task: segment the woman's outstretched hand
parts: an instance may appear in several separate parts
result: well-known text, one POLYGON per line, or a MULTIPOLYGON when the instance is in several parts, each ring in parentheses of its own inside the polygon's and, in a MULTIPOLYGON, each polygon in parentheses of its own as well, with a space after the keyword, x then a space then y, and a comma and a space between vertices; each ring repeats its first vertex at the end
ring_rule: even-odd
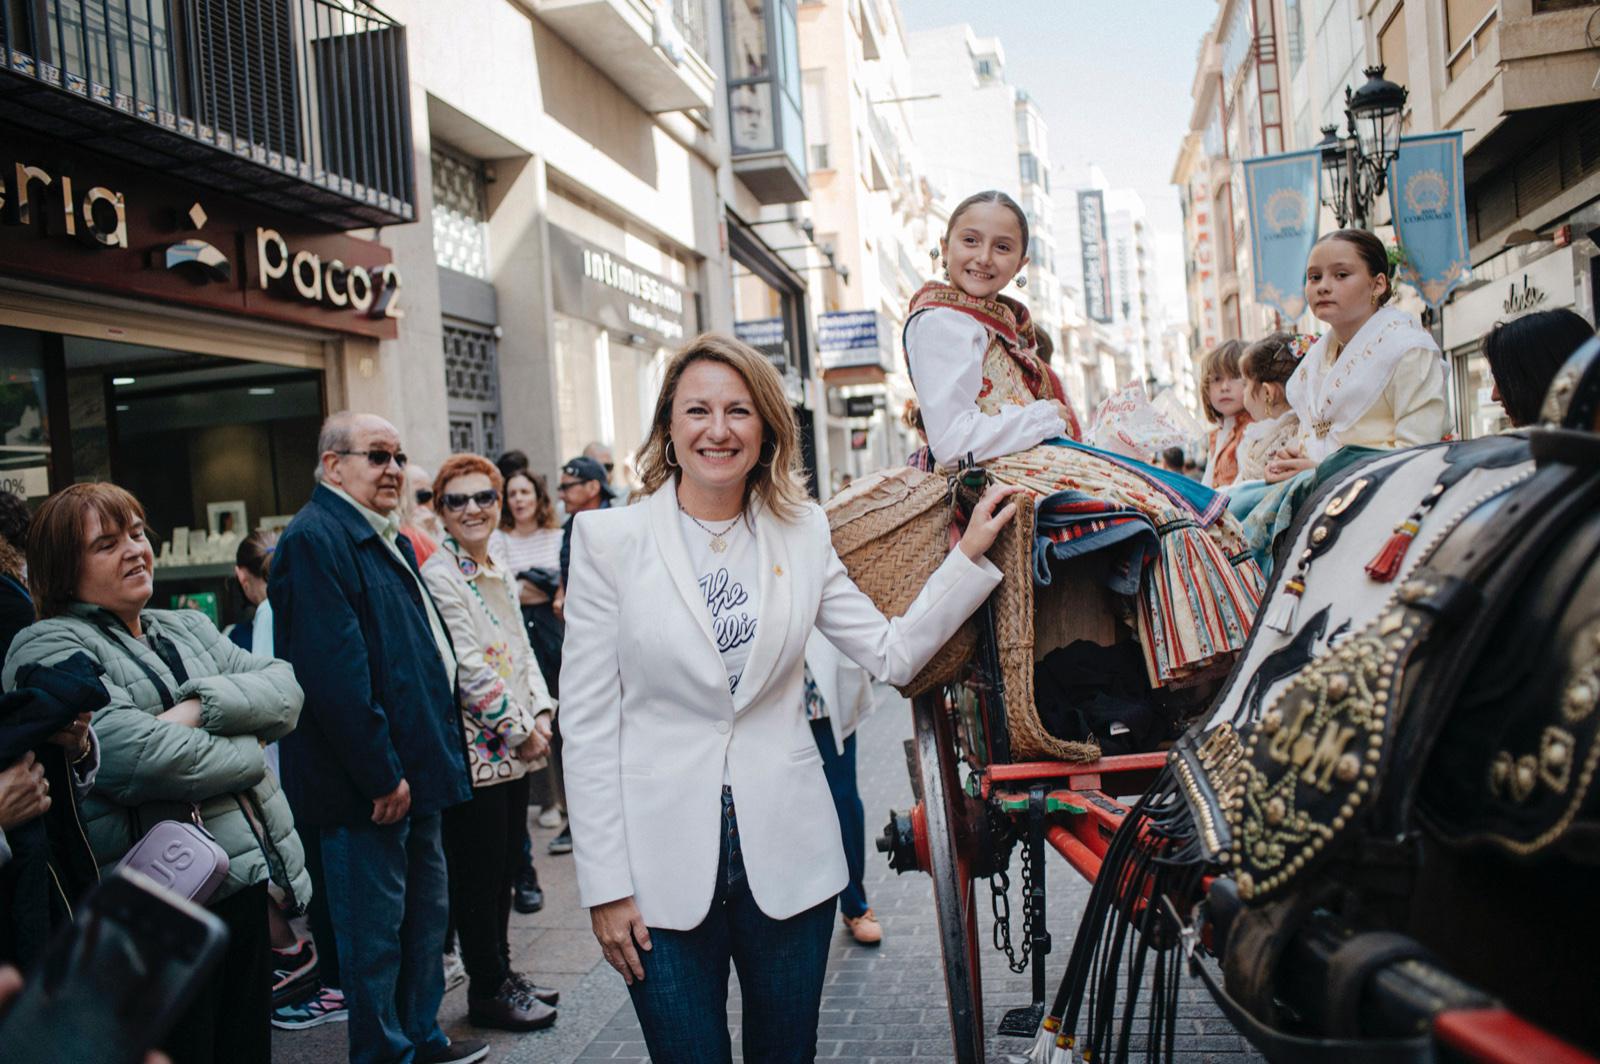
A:
POLYGON ((991 485, 984 493, 974 508, 959 544, 960 549, 971 560, 975 561, 987 552, 994 542, 1000 531, 1016 514, 1016 504, 1004 502, 1010 496, 1024 489, 1014 485, 991 485))
POLYGON ((593 931, 601 946, 604 959, 621 974, 628 985, 645 978, 645 972, 638 952, 651 950, 649 932, 633 899, 630 896, 593 907, 590 911, 593 931))

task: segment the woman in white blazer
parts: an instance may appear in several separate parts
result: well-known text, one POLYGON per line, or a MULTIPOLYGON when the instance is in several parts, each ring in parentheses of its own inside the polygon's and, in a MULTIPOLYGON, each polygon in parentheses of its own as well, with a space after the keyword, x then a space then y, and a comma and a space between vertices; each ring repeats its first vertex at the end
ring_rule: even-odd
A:
POLYGON ((982 556, 1015 509, 997 488, 981 499, 962 539, 903 617, 887 621, 850 579, 832 547, 826 517, 807 497, 797 472, 798 432, 779 376, 765 357, 730 337, 706 333, 671 359, 639 463, 646 498, 630 507, 586 512, 575 519, 565 611, 561 728, 579 891, 605 956, 627 981, 654 1062, 703 1064, 732 1058, 726 1016, 728 964, 736 965, 742 990, 744 1058, 768 1063, 812 1060, 835 898, 848 881, 840 831, 802 700, 803 651, 813 627, 874 675, 891 682, 907 682, 996 586, 1001 574, 982 556))

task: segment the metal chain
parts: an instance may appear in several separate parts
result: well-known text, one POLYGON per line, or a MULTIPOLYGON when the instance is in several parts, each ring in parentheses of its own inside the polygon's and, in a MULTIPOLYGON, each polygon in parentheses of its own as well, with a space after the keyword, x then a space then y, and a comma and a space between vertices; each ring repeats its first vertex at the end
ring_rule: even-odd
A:
MULTIPOLYGON (((1004 953, 1008 966, 1013 973, 1020 974, 1027 970, 1032 950, 1033 930, 1033 908, 1027 901, 1033 873, 1030 847, 1025 844, 1021 847, 1022 878, 1025 903, 1022 934, 1023 938, 1020 954, 1012 945, 1010 929, 1009 875, 1005 868, 999 868, 990 876, 991 906, 995 922, 992 936, 994 948, 1004 953)), ((996 822, 1001 819, 992 804, 989 808, 992 837, 999 839, 1002 825, 996 822)))

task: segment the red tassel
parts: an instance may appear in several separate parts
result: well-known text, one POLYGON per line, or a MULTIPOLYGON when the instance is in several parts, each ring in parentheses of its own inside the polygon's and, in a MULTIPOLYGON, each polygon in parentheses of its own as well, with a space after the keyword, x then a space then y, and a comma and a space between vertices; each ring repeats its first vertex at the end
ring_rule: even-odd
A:
POLYGON ((1398 574, 1409 548, 1419 529, 1419 522, 1413 518, 1408 518, 1399 525, 1391 537, 1373 560, 1364 569, 1371 579, 1378 582, 1391 582, 1398 574))

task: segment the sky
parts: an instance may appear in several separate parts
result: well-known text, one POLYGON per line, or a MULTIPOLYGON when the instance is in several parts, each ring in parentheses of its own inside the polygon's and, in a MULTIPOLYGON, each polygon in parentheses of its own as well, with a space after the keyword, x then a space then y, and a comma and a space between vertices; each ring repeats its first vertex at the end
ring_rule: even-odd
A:
MULTIPOLYGON (((1169 315, 1181 321, 1185 305, 1182 248, 1182 224, 1177 191, 1169 182, 1188 123, 1199 43, 1217 13, 1213 0, 1025 0, 898 0, 908 31, 968 22, 977 36, 998 36, 1006 58, 1005 80, 1032 96, 1047 121, 1053 186, 1080 182, 1089 163, 1100 166, 1110 187, 1130 187, 1142 194, 1154 234, 1160 298, 1169 315)), ((1062 247, 1059 253, 1077 255, 1079 249, 1062 247)))

